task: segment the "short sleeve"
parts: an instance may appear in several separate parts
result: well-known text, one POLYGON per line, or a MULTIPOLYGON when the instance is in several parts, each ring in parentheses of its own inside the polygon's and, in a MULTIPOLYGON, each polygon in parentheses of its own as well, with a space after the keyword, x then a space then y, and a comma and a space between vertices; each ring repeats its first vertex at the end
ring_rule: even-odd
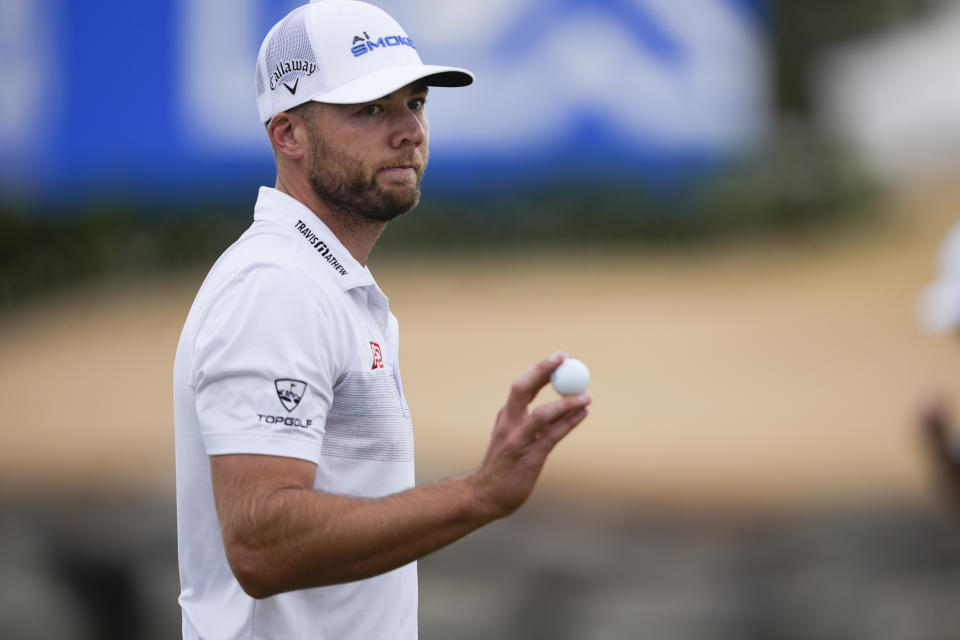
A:
POLYGON ((333 386, 340 371, 336 322, 329 299, 324 300, 325 290, 298 272, 274 265, 251 266, 225 285, 213 301, 195 335, 193 376, 196 386, 196 408, 207 455, 246 453, 283 456, 318 462, 327 414, 333 399, 333 386))

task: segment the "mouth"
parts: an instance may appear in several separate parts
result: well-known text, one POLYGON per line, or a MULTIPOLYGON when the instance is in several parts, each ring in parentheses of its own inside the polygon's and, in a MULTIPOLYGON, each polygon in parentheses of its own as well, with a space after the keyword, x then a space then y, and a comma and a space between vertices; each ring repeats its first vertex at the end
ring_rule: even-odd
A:
POLYGON ((378 173, 388 177, 399 177, 416 176, 418 172, 416 166, 412 164, 399 164, 385 167, 379 169, 378 173))

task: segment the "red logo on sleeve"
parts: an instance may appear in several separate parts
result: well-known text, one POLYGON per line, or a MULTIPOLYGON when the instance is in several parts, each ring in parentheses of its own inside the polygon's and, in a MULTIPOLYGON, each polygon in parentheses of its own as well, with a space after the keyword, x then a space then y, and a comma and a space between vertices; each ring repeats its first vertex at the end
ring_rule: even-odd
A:
POLYGON ((371 341, 370 344, 373 356, 373 360, 372 369, 384 368, 381 348, 378 343, 371 341))

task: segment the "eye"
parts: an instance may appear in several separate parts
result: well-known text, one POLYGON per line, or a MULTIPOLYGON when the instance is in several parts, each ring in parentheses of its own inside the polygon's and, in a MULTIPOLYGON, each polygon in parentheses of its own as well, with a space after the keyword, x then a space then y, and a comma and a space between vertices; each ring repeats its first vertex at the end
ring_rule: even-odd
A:
POLYGON ((426 97, 419 97, 412 100, 408 103, 408 107, 413 111, 422 111, 425 107, 426 101, 426 97))
POLYGON ((362 115, 375 115, 383 111, 382 107, 378 104, 369 104, 360 109, 358 113, 362 115))

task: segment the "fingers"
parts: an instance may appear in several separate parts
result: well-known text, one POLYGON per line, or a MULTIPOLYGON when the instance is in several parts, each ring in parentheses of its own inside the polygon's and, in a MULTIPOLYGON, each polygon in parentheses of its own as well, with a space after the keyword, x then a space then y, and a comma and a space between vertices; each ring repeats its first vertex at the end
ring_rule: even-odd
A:
POLYGON ((592 401, 592 397, 585 393, 575 396, 567 396, 539 407, 531 413, 530 418, 524 429, 524 437, 532 438, 544 425, 564 419, 568 414, 572 414, 585 409, 592 401))
POLYGON ((556 369, 565 357, 561 352, 557 352, 539 362, 518 377, 511 386, 505 407, 507 416, 516 420, 523 416, 527 408, 542 387, 546 385, 550 378, 551 373, 556 369))
POLYGON ((588 411, 586 407, 583 407, 563 416, 555 422, 550 423, 539 432, 537 434, 537 439, 535 447, 540 448, 544 456, 550 452, 556 445, 561 440, 568 434, 588 416, 588 411))

